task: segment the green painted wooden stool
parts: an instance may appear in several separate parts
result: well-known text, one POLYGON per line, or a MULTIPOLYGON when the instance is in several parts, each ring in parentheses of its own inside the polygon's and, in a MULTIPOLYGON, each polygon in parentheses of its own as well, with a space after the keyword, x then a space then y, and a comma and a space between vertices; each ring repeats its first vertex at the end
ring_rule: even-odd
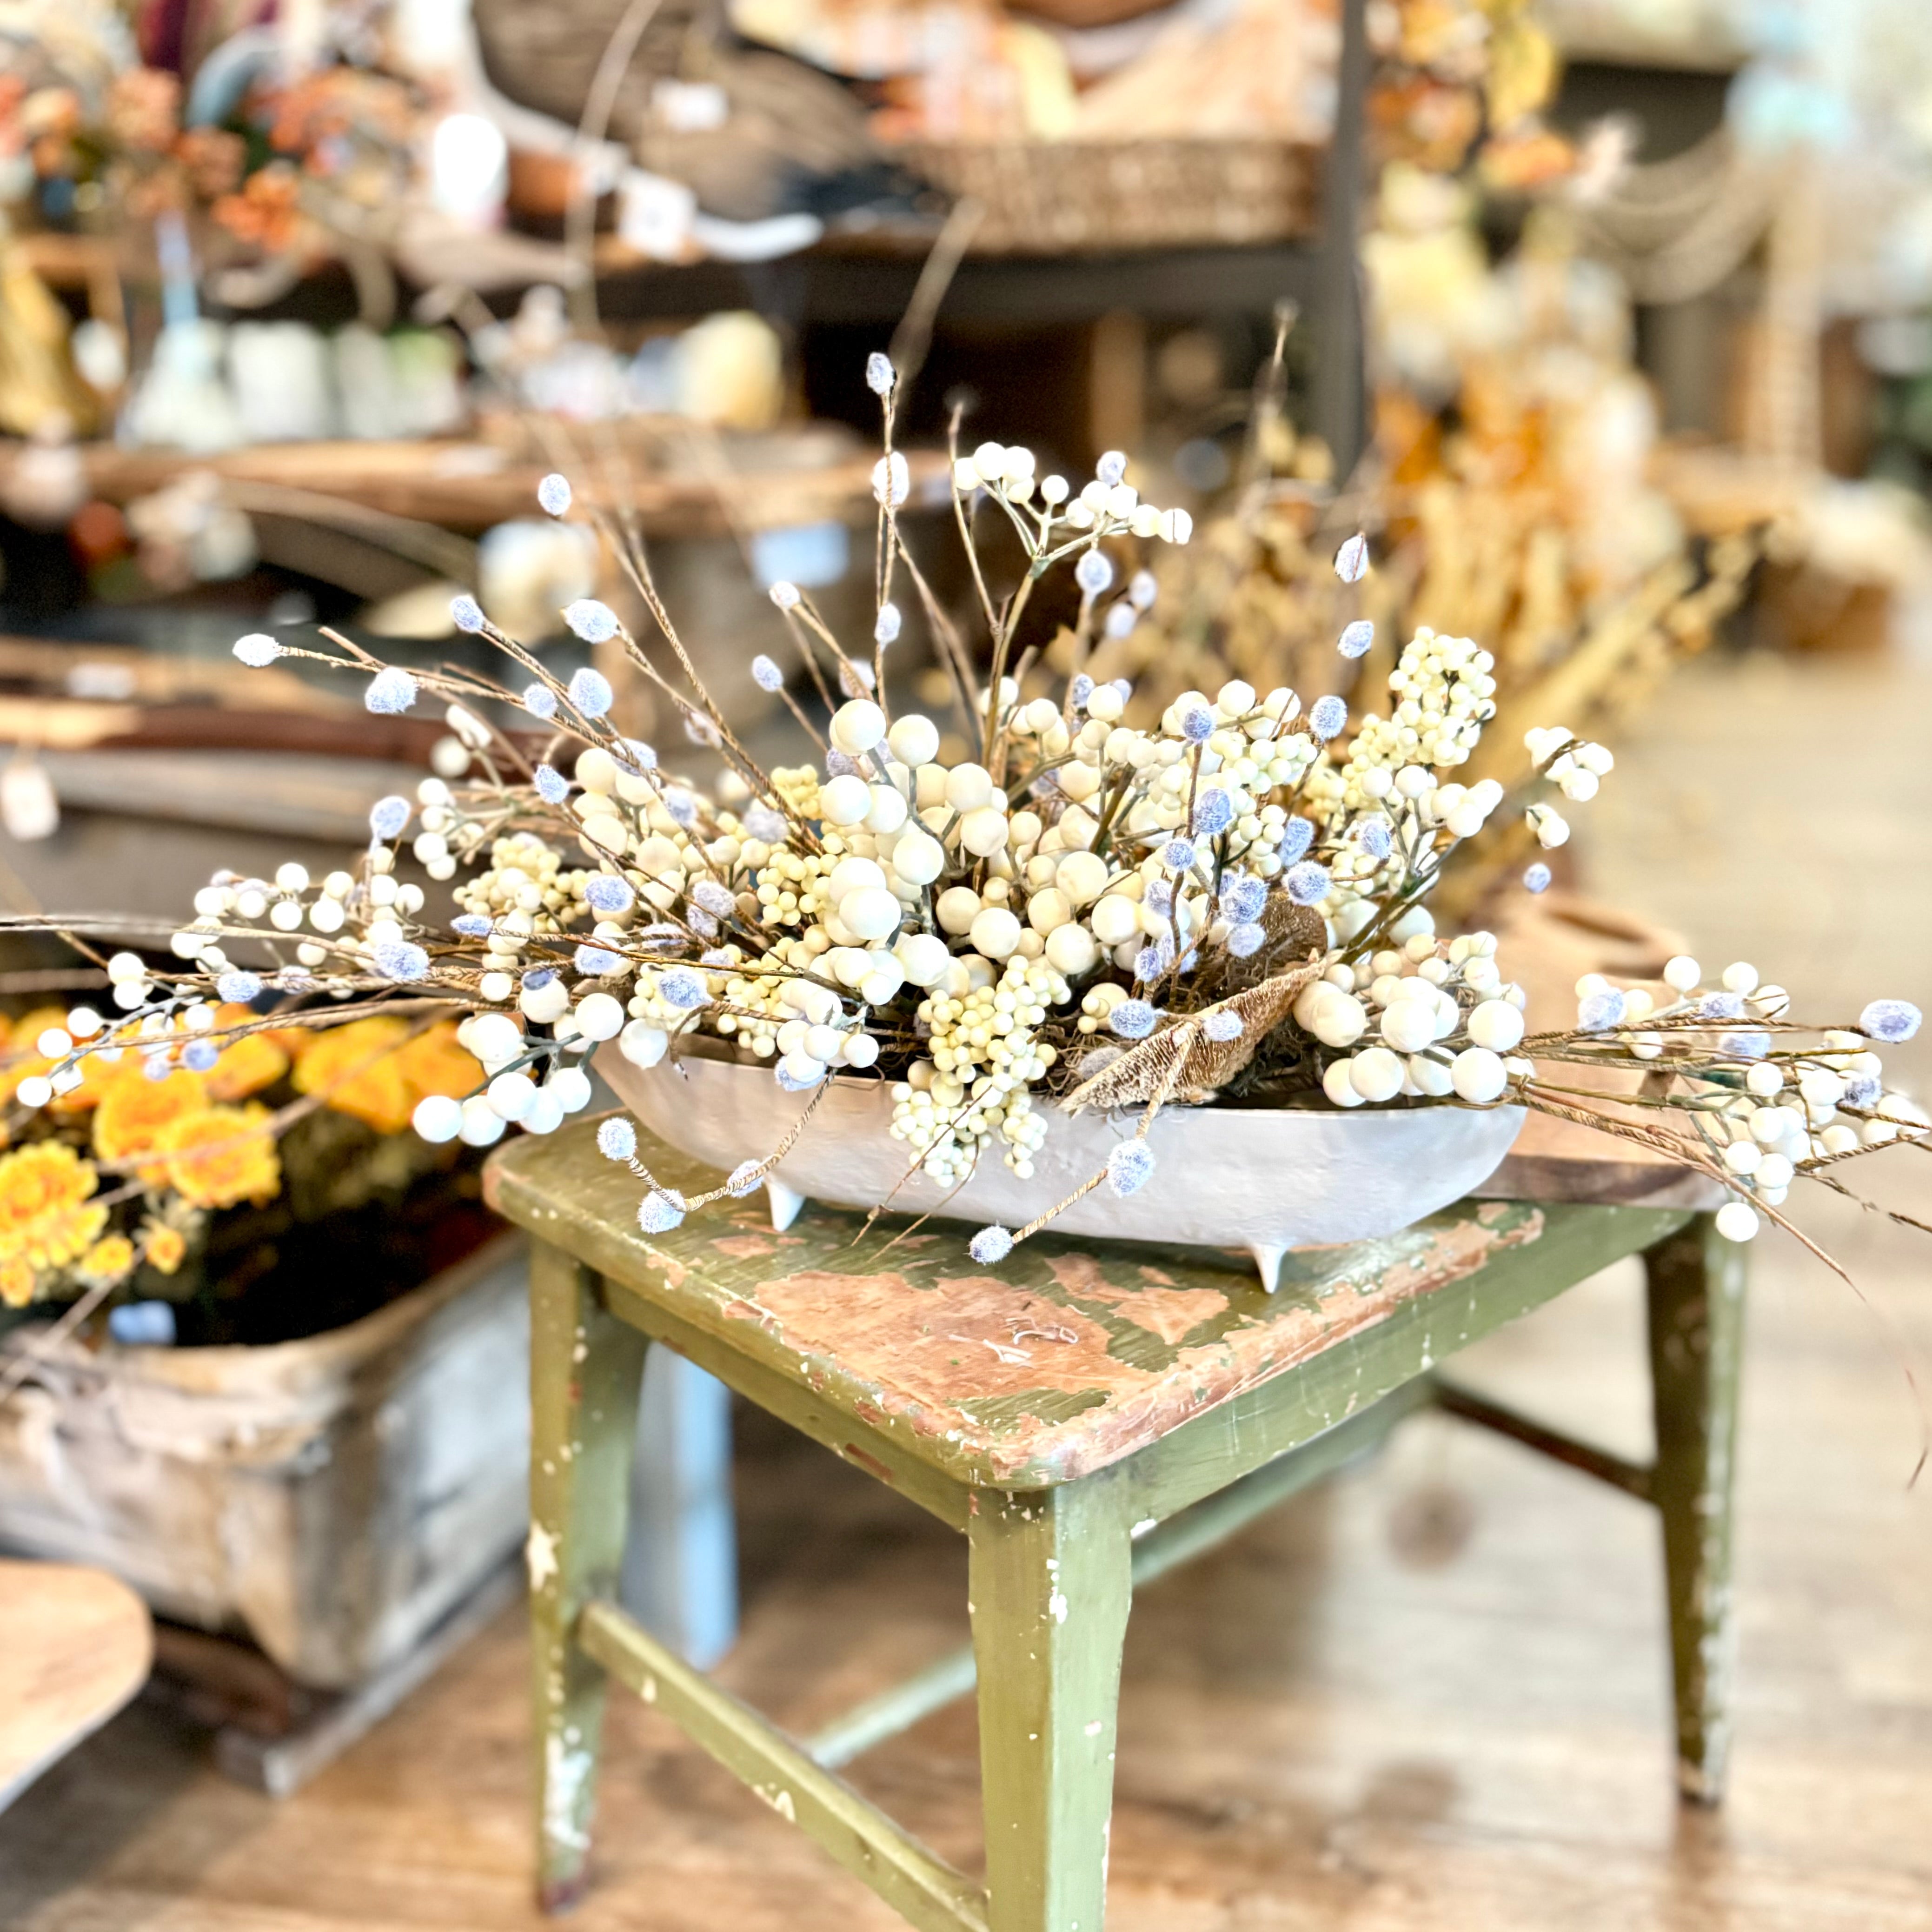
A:
MULTIPOLYGON (((1664 1522, 1683 1788, 1702 1801, 1719 1795, 1726 1739, 1731 1474, 1743 1298, 1742 1251, 1714 1236, 1704 1204, 1668 1170, 1519 1152, 1491 1190, 1542 1198, 1468 1201, 1384 1240, 1291 1254, 1272 1298, 1233 1257, 1037 1238, 993 1274, 971 1262, 957 1226, 880 1224, 815 1206, 774 1234, 758 1197, 706 1210, 664 1238, 638 1232, 633 1177, 598 1156, 590 1123, 501 1150, 490 1168, 490 1201, 532 1234, 533 1434, 530 1544, 542 1902, 560 1908, 584 1882, 607 1678, 640 1694, 918 1927, 979 1932, 1101 1932, 1121 1650, 1133 1588, 1205 1550, 1433 1401, 1654 1502, 1664 1522), (803 1742, 786 1735, 685 1663, 615 1606, 637 1396, 646 1340, 663 1342, 968 1537, 972 1646, 803 1742), (1442 1383, 1434 1371, 1444 1357, 1623 1257, 1644 1256, 1658 1450, 1651 1466, 1627 1463, 1442 1383), (940 1859, 835 1774, 833 1768, 973 1688, 976 1677, 986 1855, 984 1889, 940 1859)), ((692 1192, 716 1178, 656 1145, 644 1150, 654 1172, 692 1192)))

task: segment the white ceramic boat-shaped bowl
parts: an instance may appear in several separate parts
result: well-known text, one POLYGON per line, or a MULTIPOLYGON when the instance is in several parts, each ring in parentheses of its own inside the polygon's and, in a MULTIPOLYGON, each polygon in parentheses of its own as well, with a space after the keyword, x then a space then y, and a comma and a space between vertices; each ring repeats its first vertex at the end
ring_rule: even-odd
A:
MULTIPOLYGON (((1455 1201, 1489 1177, 1509 1150, 1525 1118, 1520 1107, 1479 1110, 1442 1105, 1397 1109, 1258 1109, 1174 1106, 1162 1110, 1149 1130, 1156 1168, 1143 1188, 1123 1199, 1104 1184, 1066 1209, 1052 1224, 1056 1232, 1108 1238, 1250 1250, 1271 1293, 1282 1253, 1294 1246, 1349 1242, 1390 1234, 1455 1201)), ((1020 1228, 1098 1172, 1113 1146, 1135 1133, 1140 1110, 1067 1114, 1054 1108, 1030 1179, 1022 1180, 991 1150, 964 1184, 950 1191, 915 1168, 907 1144, 891 1137, 891 1084, 874 1078, 837 1077, 798 1142, 766 1182, 775 1227, 787 1228, 806 1200, 1020 1228)), ((645 1070, 608 1047, 598 1052, 597 1069, 642 1125, 662 1141, 723 1172, 769 1156, 811 1098, 781 1090, 769 1065, 729 1060, 705 1043, 645 1070)))

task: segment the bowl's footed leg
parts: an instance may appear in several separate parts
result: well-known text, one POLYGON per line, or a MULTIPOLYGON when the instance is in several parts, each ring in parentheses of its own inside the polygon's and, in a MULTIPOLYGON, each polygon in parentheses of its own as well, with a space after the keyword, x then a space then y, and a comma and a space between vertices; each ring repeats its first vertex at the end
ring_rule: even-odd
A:
POLYGON ((772 1225, 775 1232, 783 1232, 790 1228, 805 1203, 806 1198, 772 1175, 766 1175, 764 1183, 768 1197, 772 1225))

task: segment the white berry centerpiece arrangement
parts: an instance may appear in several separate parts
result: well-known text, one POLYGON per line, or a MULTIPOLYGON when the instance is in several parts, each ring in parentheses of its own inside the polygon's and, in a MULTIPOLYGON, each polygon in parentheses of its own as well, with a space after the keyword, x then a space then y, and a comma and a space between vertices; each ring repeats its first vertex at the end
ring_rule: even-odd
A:
MULTIPOLYGON (((901 536, 908 466, 892 446, 893 371, 876 356, 868 373, 885 407, 872 636, 850 648, 794 586, 773 586, 799 664, 754 663, 818 746, 810 763, 761 765, 706 690, 622 516, 578 505, 562 476, 545 479, 543 508, 592 522, 628 575, 649 622, 633 629, 601 602, 572 605, 569 628, 634 668, 718 768, 708 786, 690 782, 622 728, 610 679, 590 668, 562 679, 464 597, 455 621, 502 652, 511 674, 403 670, 330 633, 328 650, 242 638, 243 662, 308 656, 364 678, 372 710, 441 700, 467 764, 373 808, 370 846, 353 873, 212 880, 159 963, 125 954, 110 1018, 18 1090, 17 1106, 44 1105, 81 1079, 89 1054, 134 1053, 164 1078, 182 1049, 182 1014, 222 1001, 256 1012, 224 1035, 399 1012, 425 1026, 454 1012, 483 1076, 473 1093, 424 1099, 414 1124, 427 1138, 488 1144, 512 1125, 545 1134, 589 1102, 590 1054, 647 1126, 724 1172, 711 1192, 686 1193, 660 1178, 630 1117, 604 1119, 598 1145, 637 1174, 641 1229, 658 1235, 719 1196, 766 1189, 781 1222, 808 1196, 971 1219, 974 1257, 991 1268, 1041 1228, 1252 1247, 1269 1280, 1284 1246, 1388 1232, 1456 1197, 1494 1168, 1528 1109, 1600 1125, 1722 1182, 1721 1230, 1748 1238, 1801 1177, 1928 1128, 1926 1114, 1886 1085, 1878 1048, 1916 1030, 1917 1010, 1886 999, 1828 1029, 1798 1025, 1784 992, 1741 963, 1708 983, 1694 961, 1673 961, 1661 993, 1586 980, 1574 1016, 1532 1016, 1488 932, 1438 932, 1428 902, 1447 855, 1508 806, 1552 849, 1613 766, 1610 752, 1556 726, 1529 734, 1537 779, 1526 797, 1456 776, 1495 712, 1492 658, 1477 642, 1420 632, 1401 650, 1384 705, 1354 717, 1342 697, 1232 682, 1177 697, 1151 729, 1124 724, 1128 692, 1084 669, 1094 640, 1128 632, 1154 597, 1147 547, 1188 540, 1187 514, 1142 502, 1117 454, 1078 488, 1016 447, 955 452, 952 494, 976 606, 969 625, 943 608, 901 536), (895 709, 888 670, 907 609, 917 608, 952 686, 953 717, 895 709), (398 878, 405 848, 460 909, 432 923, 422 886, 398 878), (1036 620, 1034 592, 1067 576, 1064 626, 1036 620)), ((1336 558, 1345 580, 1366 567, 1359 537, 1336 558)))

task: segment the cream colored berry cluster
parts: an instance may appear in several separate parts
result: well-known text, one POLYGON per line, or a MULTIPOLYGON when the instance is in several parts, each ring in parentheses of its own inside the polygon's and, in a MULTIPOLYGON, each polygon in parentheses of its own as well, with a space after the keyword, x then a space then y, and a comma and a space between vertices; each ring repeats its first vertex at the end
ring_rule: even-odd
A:
POLYGON ((964 496, 982 489, 1006 506, 1038 505, 1034 528, 1036 542, 1049 542, 1071 532, 1076 538, 1121 536, 1186 544, 1192 533, 1192 515, 1184 508, 1162 509, 1142 500, 1136 488, 1124 481, 1128 460, 1120 452, 1108 452, 1100 458, 1095 476, 1076 492, 1066 478, 1056 473, 1039 478, 1036 458, 1030 448, 986 442, 955 461, 952 472, 953 488, 964 496))
MULTIPOLYGON (((1346 760, 1338 766, 1329 760, 1312 776, 1309 795, 1332 832, 1352 814, 1376 810, 1397 794, 1396 776, 1407 767, 1430 774, 1449 770, 1467 760, 1495 710, 1493 656, 1467 639, 1443 637, 1423 626, 1403 649, 1388 680, 1394 705, 1386 718, 1372 712, 1363 716, 1351 742, 1346 760)), ((1413 799, 1425 795, 1417 787, 1402 794, 1413 799)), ((1447 822, 1450 812, 1439 812, 1437 822, 1447 822)), ((1442 784, 1432 776, 1431 790, 1442 784)))
POLYGON ((508 940, 557 934, 576 907, 581 905, 584 873, 565 868, 561 853, 535 833, 520 831, 496 839, 490 845, 487 866, 467 878, 454 894, 458 904, 466 911, 491 919, 494 932, 507 942, 501 950, 509 957, 521 949, 509 946, 508 940))
POLYGON ((763 970, 745 971, 746 956, 737 946, 726 947, 727 965, 721 993, 722 1009, 711 1023, 716 1031, 764 1060, 776 1054, 780 1029, 794 1015, 794 1009, 784 997, 788 971, 806 976, 814 970, 814 956, 798 936, 788 934, 778 939, 761 958, 763 970))
POLYGON ((1322 1089, 1333 1103, 1344 1108, 1406 1097, 1458 1098, 1474 1105, 1491 1104, 1502 1097, 1510 1081, 1530 1075, 1533 1064, 1511 1052, 1524 1036, 1524 989, 1501 978, 1494 934, 1480 932, 1441 943, 1426 910, 1417 908, 1391 928, 1389 945, 1352 964, 1337 959, 1298 999, 1293 1012, 1298 1024, 1323 1046, 1342 1052, 1323 1070, 1322 1089))
MULTIPOLYGON (((1861 1029, 1825 1029, 1816 1047, 1780 1048, 1789 1035, 1772 1029, 1788 1014, 1790 998, 1784 987, 1762 982, 1749 962, 1733 962, 1709 986, 1697 961, 1684 955, 1666 963, 1661 999, 1643 986, 1618 988, 1600 974, 1577 982, 1579 1028, 1604 1040, 1605 1050, 1653 1064, 1696 1055, 1688 1068, 1690 1118, 1736 1190, 1772 1209, 1782 1205, 1793 1178, 1808 1168, 1901 1139, 1923 1138, 1932 1120, 1917 1102, 1885 1084, 1883 1059, 1874 1047, 1887 1037, 1909 1037, 1918 1024, 1916 1010, 1898 1002, 1874 1001, 1861 1018, 1861 1029)), ((1718 1210, 1721 1231, 1736 1240, 1756 1232, 1760 1220, 1749 1199, 1736 1199, 1718 1210)))
POLYGON ((432 879, 442 883, 453 878, 461 866, 472 864, 490 836, 484 824, 469 816, 450 788, 440 777, 430 777, 422 781, 417 788, 420 829, 412 843, 412 852, 432 879))
MULTIPOLYGON (((1144 569, 1106 608, 1126 545, 1189 538, 1186 513, 1144 503, 1115 452, 1080 486, 1038 470, 1030 449, 986 442, 955 461, 951 480, 967 538, 990 520, 1018 538, 1027 584, 1001 606, 984 598, 993 668, 980 690, 962 662, 962 719, 974 751, 945 758, 932 718, 888 710, 883 654, 902 634, 891 581, 903 557, 892 513, 911 496, 911 466, 890 449, 874 475, 881 508, 879 598, 870 650, 848 657, 798 586, 770 587, 820 688, 838 688, 824 763, 758 771, 702 688, 684 706, 688 728, 726 767, 709 796, 659 770, 655 753, 608 722, 616 694, 594 664, 560 680, 494 628, 474 598, 456 599, 453 620, 506 646, 536 682, 484 693, 585 746, 568 775, 546 762, 510 782, 522 751, 462 702, 416 800, 380 800, 362 867, 314 884, 298 866, 265 880, 218 876, 175 940, 178 976, 117 955, 114 1000, 143 1028, 167 978, 235 1001, 277 992, 430 992, 478 1004, 463 1026, 489 1078, 485 1094, 436 1104, 422 1131, 485 1144, 512 1118, 546 1132, 589 1092, 574 1056, 605 1039, 646 1067, 696 1029, 731 1040, 794 1092, 891 1058, 893 1132, 934 1178, 956 1184, 992 1146, 1027 1176, 1048 1127, 1034 1091, 1069 1048, 1117 1054, 1275 970, 1285 935, 1326 952, 1285 1024, 1334 1107, 1438 1100, 1484 1106, 1538 1096, 1518 988, 1504 980, 1490 934, 1438 939, 1424 900, 1448 848, 1484 830, 1503 788, 1458 778, 1496 710, 1493 659, 1473 640, 1419 631, 1399 655, 1386 707, 1350 726, 1346 702, 1232 682, 1176 698, 1150 730, 1126 723, 1127 691, 1077 669, 1095 640, 1126 635, 1158 591, 1144 569), (1066 560, 1078 594, 1064 691, 1019 688, 1035 640, 1016 633, 1033 583, 1066 560), (467 870, 448 932, 425 926, 422 888, 396 877, 398 847, 418 807, 412 854, 437 881, 467 870), (271 980, 230 964, 236 940, 269 953, 271 980), (457 793, 444 782, 475 764, 483 778, 457 793)), ((1670 1000, 1586 980, 1574 1028, 1533 1041, 1536 1051, 1665 1074, 1735 1190, 1774 1210, 1796 1172, 1926 1129, 1925 1115, 1886 1086, 1874 1043, 1910 1039, 1921 1018, 1909 1002, 1880 1000, 1815 1048, 1780 1052, 1784 996, 1740 964, 1705 988, 1694 962, 1675 962, 1670 1000)), ((1526 816, 1545 848, 1570 836, 1559 805, 1588 800, 1614 763, 1606 749, 1555 726, 1527 734, 1538 789, 1526 816)), ((293 653, 368 674, 371 711, 407 711, 425 686, 466 699, 476 680, 340 659, 258 634, 236 646, 250 665, 293 653)), ((644 652, 608 605, 584 598, 563 613, 580 640, 644 652)), ((674 1226, 683 1206, 655 1186, 641 1212, 647 1232, 674 1226)), ((1148 1179, 1145 1148, 1106 1176, 1124 1195, 1148 1179)), ((1359 583, 1370 562, 1359 536, 1336 554, 1342 581, 1359 583)), ((1719 1218, 1740 1239, 1756 1228, 1756 1210, 1738 1199, 1719 1218)), ((1373 626, 1358 618, 1337 642, 1348 660, 1369 647, 1373 626)), ((547 478, 538 500, 552 516, 569 513, 568 485, 547 478)), ((786 673, 762 656, 752 669, 760 690, 784 694, 786 673)), ((876 356, 866 380, 890 399, 896 373, 876 356)), ((997 1258, 1016 1238, 994 1228, 972 1250, 997 1258)), ((604 1151, 628 1160, 635 1133, 620 1122, 604 1151)), ((1533 892, 1552 882, 1540 861, 1523 875, 1533 892)))
POLYGON ((814 767, 807 765, 792 767, 775 766, 770 775, 778 804, 796 820, 810 820, 819 818, 820 775, 814 767))
POLYGON ((1027 1090, 1055 1064, 1056 1050, 1037 1036, 1053 1006, 1066 1004, 1072 994, 1064 979, 1043 961, 1010 958, 998 981, 985 974, 960 997, 939 992, 920 1003, 916 1016, 931 1028, 928 1057, 916 1060, 892 1091, 892 1136, 908 1143, 927 1173, 943 1185, 954 1185, 972 1171, 983 1146, 997 1138, 1006 1143, 1005 1162, 1022 1178, 1031 1178, 1034 1156, 1046 1138, 1047 1126, 1027 1090))
MULTIPOLYGON (((1524 736, 1533 765, 1570 802, 1585 802, 1596 796, 1601 779, 1614 768, 1614 755, 1601 744, 1579 740, 1565 727, 1532 728, 1524 736)), ((1553 849, 1567 842, 1570 832, 1568 821, 1555 806, 1546 800, 1534 802, 1526 808, 1526 817, 1544 850, 1553 849)))
POLYGON ((831 907, 827 882, 844 851, 843 842, 833 838, 822 851, 797 851, 784 848, 775 853, 760 872, 754 892, 759 922, 765 926, 810 930, 818 926, 820 914, 831 907))

